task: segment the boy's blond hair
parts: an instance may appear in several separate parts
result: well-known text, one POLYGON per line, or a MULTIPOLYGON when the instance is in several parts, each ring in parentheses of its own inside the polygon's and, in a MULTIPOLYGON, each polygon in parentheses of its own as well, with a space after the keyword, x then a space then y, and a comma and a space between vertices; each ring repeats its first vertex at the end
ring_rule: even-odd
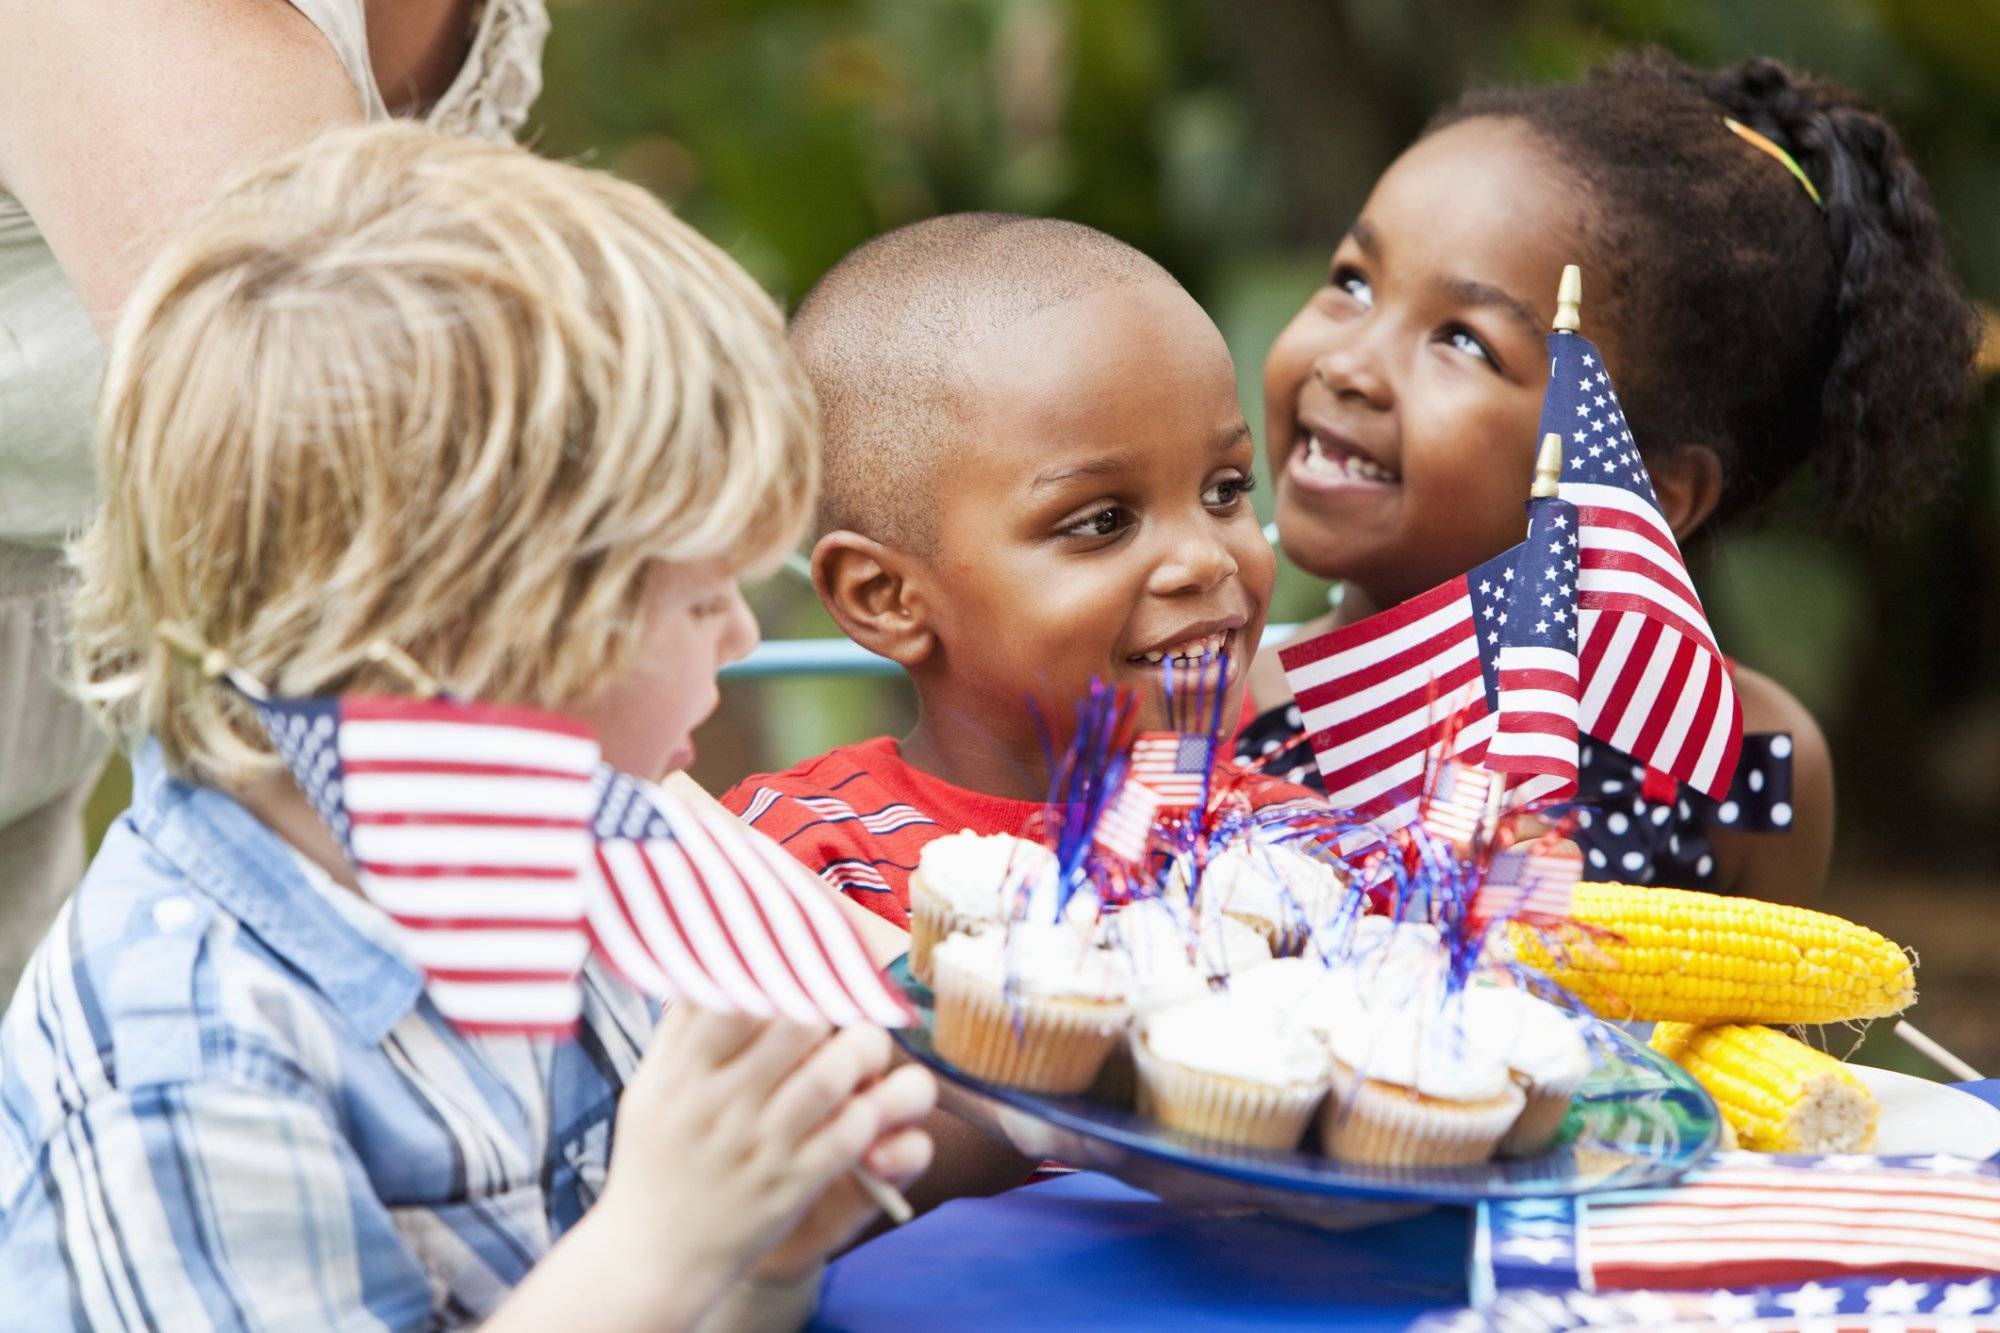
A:
POLYGON ((161 637, 161 623, 181 625, 281 695, 408 689, 367 657, 371 643, 389 641, 465 696, 557 707, 583 702, 625 666, 640 633, 643 576, 651 559, 762 564, 795 543, 810 513, 818 474, 810 392, 788 350, 777 308, 737 265, 637 187, 521 151, 382 126, 336 133, 252 173, 201 214, 155 261, 123 314, 111 348, 98 425, 104 507, 72 555, 82 574, 75 619, 82 688, 117 732, 156 735, 174 771, 205 784, 240 785, 276 764, 248 710, 161 637))

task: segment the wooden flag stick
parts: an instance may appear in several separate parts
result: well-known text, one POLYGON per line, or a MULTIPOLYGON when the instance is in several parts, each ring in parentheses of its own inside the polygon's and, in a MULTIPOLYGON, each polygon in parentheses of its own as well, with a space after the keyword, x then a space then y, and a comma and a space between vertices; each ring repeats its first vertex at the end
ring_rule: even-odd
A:
POLYGON ((1559 284, 1558 301, 1558 310, 1551 327, 1553 331, 1576 333, 1580 331, 1581 278, 1579 266, 1571 264, 1564 267, 1559 284))
MULTIPOLYGON (((893 1186, 858 1164, 849 1171, 852 1178, 894 1225, 903 1225, 914 1218, 914 1210, 904 1195, 893 1186)), ((661 784, 664 789, 686 802, 703 806, 732 819, 738 818, 685 773, 677 772, 668 776, 661 784)))
POLYGON ((1984 1077, 1979 1071, 1908 1022, 1899 1019, 1893 1030, 1896 1036, 1946 1070, 1962 1080, 1975 1081, 1984 1077))

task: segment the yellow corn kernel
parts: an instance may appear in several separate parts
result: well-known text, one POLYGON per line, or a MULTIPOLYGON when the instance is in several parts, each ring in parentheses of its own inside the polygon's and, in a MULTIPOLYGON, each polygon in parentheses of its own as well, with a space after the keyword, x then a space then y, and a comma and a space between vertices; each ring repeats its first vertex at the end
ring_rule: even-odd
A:
POLYGON ((1865 1152, 1873 1148, 1881 1107, 1853 1071, 1830 1056, 1770 1027, 1751 1025, 1698 1026, 1682 1023, 1659 1023, 1649 1044, 1689 1072, 1713 1095, 1739 1146, 1752 1151, 1807 1153, 1865 1152))
POLYGON ((1898 946, 1878 933, 1835 916, 1804 908, 1687 890, 1588 882, 1575 887, 1569 918, 1574 926, 1551 937, 1517 921, 1507 924, 1508 936, 1518 960, 1546 974, 1602 1016, 1615 1019, 1724 1023, 1824 1024, 1898 1013, 1916 1000, 1911 961, 1898 946))

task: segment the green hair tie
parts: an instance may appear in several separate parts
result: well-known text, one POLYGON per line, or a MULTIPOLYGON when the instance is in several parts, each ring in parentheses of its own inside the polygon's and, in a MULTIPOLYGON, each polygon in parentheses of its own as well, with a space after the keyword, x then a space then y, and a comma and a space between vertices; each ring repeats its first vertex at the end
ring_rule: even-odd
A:
POLYGON ((1723 122, 1733 133, 1779 162, 1798 180, 1816 206, 1824 208, 1821 195, 1811 180, 1791 154, 1767 136, 1725 115, 1723 122))

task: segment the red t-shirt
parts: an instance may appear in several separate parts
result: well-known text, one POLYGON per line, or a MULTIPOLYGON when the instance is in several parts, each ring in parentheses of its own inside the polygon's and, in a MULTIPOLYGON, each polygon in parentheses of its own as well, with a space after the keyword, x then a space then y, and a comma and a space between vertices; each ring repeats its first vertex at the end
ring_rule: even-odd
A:
MULTIPOLYGON (((908 881, 917 866, 922 847, 934 838, 967 829, 979 834, 1022 833, 1042 807, 1039 802, 1004 799, 958 787, 909 766, 893 738, 884 737, 835 749, 783 773, 751 775, 721 797, 724 805, 787 849, 795 858, 866 907, 905 931, 909 927, 908 881)), ((1264 775, 1252 775, 1247 789, 1257 808, 1295 800, 1323 803, 1324 797, 1264 775)))

